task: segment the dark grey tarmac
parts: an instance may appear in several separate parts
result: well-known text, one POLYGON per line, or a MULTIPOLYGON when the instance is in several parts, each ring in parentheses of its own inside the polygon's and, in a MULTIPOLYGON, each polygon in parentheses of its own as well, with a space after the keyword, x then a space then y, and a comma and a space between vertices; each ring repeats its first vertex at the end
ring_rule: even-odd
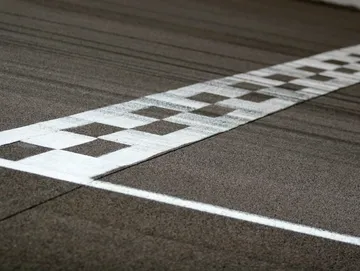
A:
MULTIPOLYGON (((132 1, 118 0, 0 0, 0 131, 64 116, 207 80, 261 68, 360 43, 360 12, 306 1, 284 0, 222 0, 136 0, 132 1)), ((360 247, 263 226, 77 185, 0 167, 0 270, 360 270, 360 247)), ((230 208, 360 237, 360 84, 306 102, 211 138, 174 151, 104 177, 105 181, 230 208)), ((37 150, 20 148, 1 153, 18 157, 37 150)))

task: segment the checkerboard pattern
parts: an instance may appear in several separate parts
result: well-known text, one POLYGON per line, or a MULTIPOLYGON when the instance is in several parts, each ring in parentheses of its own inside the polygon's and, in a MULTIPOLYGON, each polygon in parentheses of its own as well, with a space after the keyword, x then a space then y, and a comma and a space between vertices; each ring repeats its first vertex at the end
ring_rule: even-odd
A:
POLYGON ((27 126, 0 132, 0 166, 16 166, 30 172, 40 172, 44 175, 55 172, 77 177, 95 178, 107 173, 145 160, 157 155, 226 131, 298 103, 360 82, 360 45, 317 55, 307 58, 250 72, 213 80, 143 97, 127 102, 113 105, 27 126))

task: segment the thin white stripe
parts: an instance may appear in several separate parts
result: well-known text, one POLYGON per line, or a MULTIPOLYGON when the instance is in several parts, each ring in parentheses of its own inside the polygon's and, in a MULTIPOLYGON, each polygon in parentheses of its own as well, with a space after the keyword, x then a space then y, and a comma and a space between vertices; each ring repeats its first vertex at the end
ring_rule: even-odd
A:
POLYGON ((26 166, 0 159, 0 162, 5 166, 12 169, 17 170, 30 172, 36 174, 44 175, 44 173, 49 177, 78 184, 113 192, 120 193, 126 195, 149 200, 198 211, 221 216, 249 222, 270 227, 308 235, 349 244, 360 246, 360 237, 337 233, 326 230, 285 221, 239 211, 218 206, 179 198, 162 194, 146 191, 125 186, 101 181, 88 178, 76 178, 73 176, 65 174, 60 174, 55 171, 44 172, 42 168, 38 169, 35 167, 26 166))
POLYGON ((152 192, 136 189, 124 186, 100 181, 94 181, 89 184, 89 186, 123 194, 128 195, 163 203, 176 206, 190 209, 203 212, 222 216, 271 227, 290 231, 323 238, 350 244, 360 246, 360 239, 359 237, 342 234, 321 229, 271 218, 226 208, 214 205, 188 200, 152 192))

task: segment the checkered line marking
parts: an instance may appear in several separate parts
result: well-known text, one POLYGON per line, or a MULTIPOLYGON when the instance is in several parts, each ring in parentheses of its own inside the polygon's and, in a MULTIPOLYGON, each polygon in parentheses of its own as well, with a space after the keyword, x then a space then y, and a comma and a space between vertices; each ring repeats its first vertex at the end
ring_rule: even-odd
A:
POLYGON ((357 45, 262 69, 196 84, 165 92, 151 95, 130 101, 14 129, 0 132, 0 166, 45 176, 56 179, 185 208, 271 227, 345 243, 360 246, 360 237, 339 233, 213 205, 179 198, 102 181, 96 179, 104 174, 148 159, 154 156, 228 130, 298 103, 360 82, 360 45, 357 45))
POLYGON ((360 82, 360 45, 357 45, 262 69, 213 80, 139 98, 134 100, 22 127, 0 132, 0 166, 21 168, 29 172, 34 172, 34 168, 43 175, 53 177, 54 172, 77 178, 96 178, 107 173, 148 159, 157 155, 229 130, 277 111, 282 110, 298 103, 360 82), (12 155, 15 151, 20 155, 12 155))

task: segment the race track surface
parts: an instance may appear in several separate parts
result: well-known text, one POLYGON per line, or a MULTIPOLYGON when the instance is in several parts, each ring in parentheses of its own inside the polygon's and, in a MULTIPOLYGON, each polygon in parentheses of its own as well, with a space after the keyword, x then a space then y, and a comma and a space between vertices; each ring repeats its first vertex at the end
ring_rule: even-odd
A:
POLYGON ((360 11, 296 0, 223 0, 168 0, 100 0, 1 0, 0 8, 0 270, 358 270, 360 265, 360 43, 360 11), (123 156, 109 156, 100 168, 88 161, 130 147, 136 146, 123 156), (171 145, 161 137, 183 129, 187 132, 173 135, 171 145), (104 107, 123 111, 104 114, 104 107), (58 127, 49 127, 49 122, 56 119, 58 127), (180 112, 185 115, 179 119, 172 117, 180 112), (203 117, 188 116, 189 112, 203 117))

